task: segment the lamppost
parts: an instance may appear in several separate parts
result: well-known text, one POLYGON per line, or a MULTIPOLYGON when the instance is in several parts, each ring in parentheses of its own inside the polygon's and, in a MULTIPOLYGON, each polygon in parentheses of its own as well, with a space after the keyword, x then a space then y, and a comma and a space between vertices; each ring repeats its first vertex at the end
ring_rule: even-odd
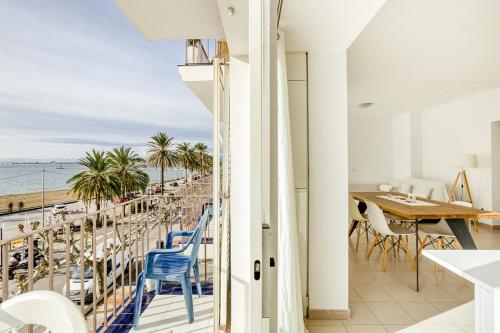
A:
POLYGON ((45 226, 45 211, 44 213, 45 205, 44 189, 45 181, 44 176, 45 172, 45 168, 44 164, 45 164, 42 160, 42 228, 46 227, 45 226))
MULTIPOLYGON (((3 230, 5 225, 5 221, 4 223, 3 221, 0 227, 0 242, 3 241, 3 230)), ((2 262, 3 264, 3 246, 0 246, 0 259, 2 262)), ((2 220, 0 217, 0 221, 2 220)), ((4 267, 3 269, 5 269, 4 267)))

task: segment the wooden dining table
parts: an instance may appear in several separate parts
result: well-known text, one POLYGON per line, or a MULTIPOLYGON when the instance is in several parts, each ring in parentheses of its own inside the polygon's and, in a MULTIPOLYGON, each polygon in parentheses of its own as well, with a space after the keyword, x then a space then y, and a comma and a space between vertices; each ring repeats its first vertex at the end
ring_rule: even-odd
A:
MULTIPOLYGON (((462 248, 466 250, 473 250, 478 249, 476 245, 465 219, 491 218, 496 219, 500 218, 500 213, 493 212, 480 209, 467 207, 439 201, 417 197, 418 202, 428 203, 429 205, 420 205, 414 201, 402 202, 389 198, 402 197, 406 197, 405 194, 393 192, 349 192, 352 197, 361 202, 373 202, 383 210, 392 214, 408 220, 414 221, 416 233, 415 244, 417 255, 419 247, 418 224, 429 220, 434 220, 445 219, 445 220, 462 248)), ((416 257, 416 289, 419 290, 419 260, 418 255, 416 257)), ((356 228, 356 223, 353 223, 349 231, 349 237, 356 228)))

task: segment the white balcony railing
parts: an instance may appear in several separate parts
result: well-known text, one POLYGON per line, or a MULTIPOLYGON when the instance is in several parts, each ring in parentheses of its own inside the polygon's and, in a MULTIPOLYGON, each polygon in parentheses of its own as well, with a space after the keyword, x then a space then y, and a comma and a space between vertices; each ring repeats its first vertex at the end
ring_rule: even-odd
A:
MULTIPOLYGON (((143 257, 148 250, 157 246, 158 240, 165 241, 167 233, 172 230, 192 230, 196 225, 198 217, 210 204, 212 184, 208 177, 189 185, 173 195, 147 195, 116 205, 40 228, 34 222, 29 230, 20 230, 20 234, 0 242, 2 271, 1 276, 1 292, 2 301, 31 290, 51 290, 61 293, 79 305, 82 312, 89 322, 89 331, 95 332, 100 328, 107 328, 133 299, 137 277, 143 267, 143 257)), ((200 258, 206 272, 207 253, 206 248, 202 253, 206 258, 200 258)), ((205 248, 207 237, 212 235, 205 234, 205 248)))
POLYGON ((213 43, 215 42, 210 40, 192 39, 188 39, 186 42, 186 52, 185 65, 211 64, 212 60, 210 57, 210 46, 211 42, 213 43))

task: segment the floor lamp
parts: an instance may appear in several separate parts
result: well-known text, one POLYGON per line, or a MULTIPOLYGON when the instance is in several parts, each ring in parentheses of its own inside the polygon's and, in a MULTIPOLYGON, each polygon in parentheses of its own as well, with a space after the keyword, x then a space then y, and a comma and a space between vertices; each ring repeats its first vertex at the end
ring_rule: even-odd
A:
POLYGON ((451 197, 454 201, 456 200, 455 195, 457 187, 460 183, 461 189, 461 196, 460 200, 462 200, 463 193, 465 192, 468 200, 467 201, 473 204, 473 201, 470 188, 468 181, 466 172, 466 168, 477 168, 477 155, 473 154, 462 154, 460 155, 453 156, 450 162, 450 165, 460 167, 460 171, 459 171, 453 184, 451 188, 451 197))

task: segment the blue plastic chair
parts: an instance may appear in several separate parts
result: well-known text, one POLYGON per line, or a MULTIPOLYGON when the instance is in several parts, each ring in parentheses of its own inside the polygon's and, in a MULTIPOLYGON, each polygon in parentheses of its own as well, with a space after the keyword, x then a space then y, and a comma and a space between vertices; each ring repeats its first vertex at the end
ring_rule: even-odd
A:
POLYGON ((202 296, 198 262, 198 252, 209 216, 208 209, 201 217, 196 228, 192 231, 173 231, 168 234, 167 238, 166 249, 155 249, 148 251, 145 257, 144 271, 140 273, 137 283, 133 325, 136 329, 139 323, 145 279, 151 279, 156 280, 156 294, 160 293, 162 281, 172 281, 181 283, 188 316, 188 322, 193 323, 194 317, 190 273, 192 269, 195 276, 198 296, 202 296), (180 248, 172 249, 172 244, 173 238, 179 236, 190 236, 189 240, 180 248), (180 254, 193 244, 192 250, 189 256, 180 254))

